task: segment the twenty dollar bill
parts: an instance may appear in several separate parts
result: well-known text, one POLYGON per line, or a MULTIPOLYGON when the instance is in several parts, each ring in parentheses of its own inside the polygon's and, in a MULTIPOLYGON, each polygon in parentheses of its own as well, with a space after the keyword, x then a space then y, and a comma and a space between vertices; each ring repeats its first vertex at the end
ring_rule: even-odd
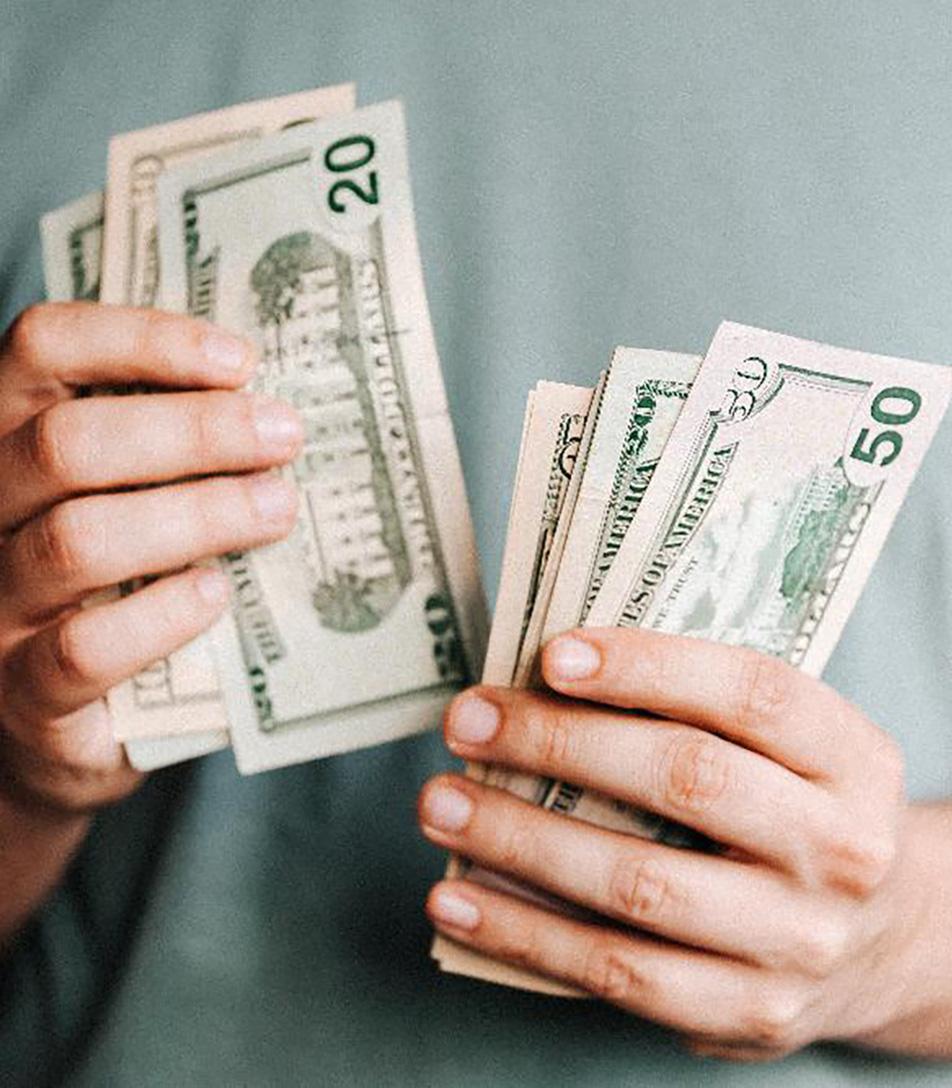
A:
POLYGON ((298 527, 286 541, 223 559, 233 587, 233 617, 213 632, 238 768, 251 772, 404 736, 434 725, 449 695, 479 673, 487 626, 464 487, 426 304, 413 218, 402 108, 393 101, 268 137, 242 149, 165 173, 159 184, 163 300, 168 308, 207 318, 256 341, 262 357, 252 388, 294 403, 305 419, 306 445, 288 473, 300 492, 298 527))
MULTIPOLYGON (((355 94, 352 83, 237 105, 116 136, 110 141, 101 298, 105 302, 144 306, 159 305, 161 284, 158 241, 157 182, 166 169, 205 158, 293 125, 353 109, 355 94)), ((227 717, 219 689, 219 680, 208 637, 202 636, 111 691, 109 699, 117 737, 124 739, 132 761, 143 771, 227 746, 227 717)), ((134 584, 123 586, 123 593, 133 590, 134 584)))

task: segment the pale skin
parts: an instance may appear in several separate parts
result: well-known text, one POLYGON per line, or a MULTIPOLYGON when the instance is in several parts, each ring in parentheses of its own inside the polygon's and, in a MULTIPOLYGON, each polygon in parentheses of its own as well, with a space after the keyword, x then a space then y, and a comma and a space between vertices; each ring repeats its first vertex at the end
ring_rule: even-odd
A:
POLYGON ((543 651, 544 692, 481 687, 462 694, 449 707, 444 728, 451 752, 468 760, 498 764, 577 784, 699 830, 724 847, 717 855, 682 850, 605 830, 530 805, 511 795, 459 776, 443 775, 426 784, 420 798, 420 826, 431 841, 592 911, 611 923, 572 919, 467 880, 442 881, 431 891, 426 909, 443 934, 469 947, 560 980, 677 1031, 694 1053, 742 1061, 774 1060, 815 1041, 830 1040, 931 1058, 952 1059, 952 804, 912 805, 905 802, 901 753, 886 734, 828 686, 754 651, 639 630, 583 629, 557 637, 543 651))
POLYGON ((295 523, 296 492, 270 470, 293 459, 302 441, 301 421, 291 407, 240 391, 256 362, 250 345, 202 322, 152 311, 73 303, 36 306, 22 313, 0 341, 0 833, 0 947, 17 931, 54 887, 86 834, 92 813, 132 792, 141 780, 114 739, 105 694, 112 686, 194 638, 213 623, 227 605, 227 584, 221 573, 192 564, 230 550, 251 548, 284 537, 295 523), (129 596, 82 610, 82 601, 106 587, 145 574, 155 579, 129 596), (134 384, 158 389, 129 396, 76 397, 82 387, 134 384))
MULTIPOLYGON (((453 753, 575 782, 698 828, 727 848, 719 857, 694 854, 591 828, 453 775, 433 780, 421 795, 421 824, 432 841, 582 905, 614 924, 572 921, 464 881, 440 883, 427 902, 433 923, 457 941, 556 977, 680 1032, 695 1052, 742 1060, 773 1059, 821 1038, 939 1058, 952 1058, 952 806, 906 804, 900 755, 888 736, 827 687, 747 651, 638 632, 586 630, 556 639, 543 653, 547 693, 478 688, 459 697, 447 711, 447 738, 453 753)), ((250 346, 200 322, 155 312, 82 304, 55 304, 26 310, 0 342, 0 734, 0 946, 17 932, 48 896, 86 834, 92 814, 132 792, 141 781, 114 740, 104 695, 112 686, 206 630, 226 606, 225 581, 196 561, 281 538, 295 523, 295 494, 270 471, 294 458, 302 439, 300 421, 288 407, 239 392, 255 364, 250 346), (85 597, 140 574, 156 579, 128 597, 79 609, 85 597), (159 389, 124 397, 76 398, 83 386, 134 383, 159 389)))

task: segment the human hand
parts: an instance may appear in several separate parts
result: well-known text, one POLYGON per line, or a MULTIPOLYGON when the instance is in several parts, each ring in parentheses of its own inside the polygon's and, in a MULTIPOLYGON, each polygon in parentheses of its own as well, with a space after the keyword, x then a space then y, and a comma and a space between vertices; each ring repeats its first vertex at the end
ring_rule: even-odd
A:
POLYGON ((191 640, 216 619, 227 602, 227 583, 217 570, 185 568, 199 559, 263 544, 287 535, 295 521, 295 490, 266 470, 291 460, 301 444, 301 423, 290 406, 238 391, 254 365, 252 346, 206 323, 160 312, 78 303, 39 305, 21 313, 0 342, 0 751, 0 801, 74 813, 88 811, 124 796, 140 779, 114 740, 104 695, 109 688, 191 640), (113 584, 141 576, 160 576, 130 596, 80 610, 83 598, 113 584), (166 388, 164 392, 76 399, 80 386, 137 384, 166 388))
POLYGON ((908 987, 903 977, 920 912, 916 894, 923 881, 904 872, 901 845, 907 818, 900 753, 888 736, 830 688, 776 660, 742 648, 637 630, 587 629, 554 639, 543 653, 543 677, 556 694, 481 687, 458 696, 446 713, 446 741, 455 755, 577 784, 692 827, 724 846, 723 854, 705 855, 612 832, 534 807, 506 793, 458 776, 441 776, 426 784, 420 799, 420 821, 427 838, 494 871, 512 875, 605 917, 603 924, 560 915, 469 881, 443 881, 430 893, 429 917, 445 935, 481 952, 552 976, 681 1032, 694 1052, 743 1060, 771 1060, 818 1039, 867 1039, 902 1013, 908 987))

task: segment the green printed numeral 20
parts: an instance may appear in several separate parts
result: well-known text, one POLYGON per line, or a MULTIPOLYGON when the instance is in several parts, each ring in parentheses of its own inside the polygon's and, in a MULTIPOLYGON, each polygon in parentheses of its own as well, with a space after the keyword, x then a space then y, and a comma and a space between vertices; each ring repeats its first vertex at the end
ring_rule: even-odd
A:
MULTIPOLYGON (((327 148, 324 157, 324 166, 333 173, 347 174, 364 168, 373 160, 375 153, 375 143, 369 136, 356 135, 340 139, 327 148)), ((363 185, 350 177, 341 178, 330 187, 327 198, 330 209, 337 214, 345 213, 348 207, 343 195, 349 192, 366 204, 376 205, 379 201, 377 170, 370 170, 363 185)))
MULTIPOLYGON (((891 386, 881 390, 872 402, 870 413, 875 422, 891 427, 901 427, 915 418, 921 408, 921 395, 913 389, 897 386, 891 386)), ((850 454, 852 458, 883 467, 890 465, 900 453, 903 443, 902 433, 894 429, 880 430, 868 441, 871 428, 863 427, 857 437, 850 454)))

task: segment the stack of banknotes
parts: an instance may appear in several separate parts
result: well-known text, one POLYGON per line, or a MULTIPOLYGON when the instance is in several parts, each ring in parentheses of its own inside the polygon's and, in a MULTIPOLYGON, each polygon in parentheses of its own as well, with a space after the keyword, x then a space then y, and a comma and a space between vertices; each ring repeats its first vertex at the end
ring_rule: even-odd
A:
POLYGON ((206 318, 254 340, 261 354, 251 388, 288 401, 301 410, 307 435, 301 454, 285 472, 299 490, 299 520, 288 541, 220 560, 232 584, 232 610, 211 632, 115 689, 109 696, 115 731, 136 767, 151 769, 232 745, 240 771, 248 773, 394 739, 434 726, 450 694, 479 674, 488 627, 468 506, 428 312, 416 239, 402 109, 396 101, 355 109, 354 85, 342 85, 238 106, 118 136, 110 142, 106 188, 45 216, 41 225, 48 296, 55 300, 83 299, 164 309, 206 318))
MULTIPOLYGON (((952 369, 852 351, 724 321, 704 356, 618 347, 594 390, 540 381, 528 398, 499 591, 482 679, 491 685, 536 686, 540 645, 556 634, 577 625, 639 627, 752 647, 816 676, 821 672, 855 604, 948 403, 952 369)), ((695 849, 717 849, 692 831, 564 782, 540 779, 498 767, 471 766, 467 773, 542 807, 610 829, 695 849)), ((549 993, 574 994, 562 984, 490 959, 439 936, 432 951, 443 970, 549 993)), ((540 900, 555 910, 561 904, 461 859, 451 860, 449 873, 540 900)))

